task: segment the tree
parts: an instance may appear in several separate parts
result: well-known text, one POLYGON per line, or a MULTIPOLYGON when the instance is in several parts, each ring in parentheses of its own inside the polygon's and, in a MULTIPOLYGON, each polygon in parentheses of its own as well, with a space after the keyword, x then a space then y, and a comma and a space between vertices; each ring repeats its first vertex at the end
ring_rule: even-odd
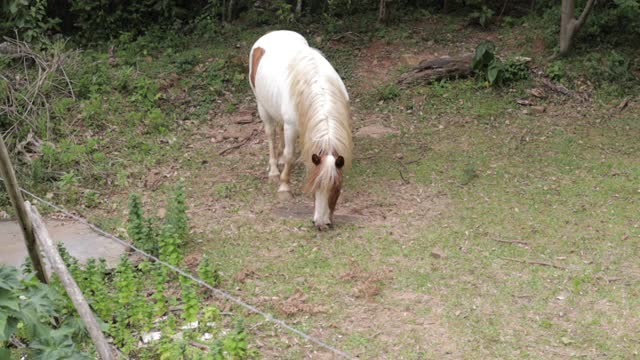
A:
POLYGON ((575 0, 562 0, 561 17, 560 40, 560 55, 563 56, 567 54, 571 46, 576 33, 577 33, 585 22, 593 7, 595 0, 588 0, 588 1, 578 19, 575 18, 575 0))

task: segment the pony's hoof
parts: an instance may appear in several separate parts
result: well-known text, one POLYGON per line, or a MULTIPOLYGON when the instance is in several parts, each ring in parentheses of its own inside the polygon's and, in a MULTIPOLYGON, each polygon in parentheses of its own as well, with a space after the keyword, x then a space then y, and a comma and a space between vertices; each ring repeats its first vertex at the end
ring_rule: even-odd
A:
POLYGON ((293 199, 293 198, 290 191, 280 191, 277 193, 278 199, 278 200, 283 201, 288 201, 293 199))

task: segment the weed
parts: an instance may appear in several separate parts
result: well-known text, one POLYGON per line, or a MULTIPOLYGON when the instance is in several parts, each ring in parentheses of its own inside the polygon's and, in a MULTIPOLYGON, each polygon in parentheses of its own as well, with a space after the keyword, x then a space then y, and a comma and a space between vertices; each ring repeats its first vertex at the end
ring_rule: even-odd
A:
POLYGON ((477 46, 472 63, 472 67, 476 73, 482 74, 490 85, 502 85, 527 79, 529 75, 529 69, 525 62, 516 59, 512 59, 504 63, 495 56, 495 45, 490 41, 484 41, 477 46))
MULTIPOLYGON (((26 341, 30 352, 35 358, 59 360, 66 359, 90 359, 91 357, 76 346, 73 335, 85 332, 81 322, 75 320, 73 315, 63 311, 60 304, 66 305, 58 288, 40 283, 32 273, 21 279, 18 270, 4 265, 0 265, 0 344, 7 342, 13 335, 19 340, 26 341)), ((7 348, 2 347, 0 351, 0 358, 10 358, 11 351, 7 348)))
POLYGON ((217 286, 220 281, 220 274, 216 268, 214 267, 209 258, 205 253, 199 265, 197 270, 198 274, 202 280, 209 284, 213 286, 217 286))
POLYGON ((481 27, 486 28, 492 18, 494 14, 494 11, 486 6, 487 5, 483 5, 480 10, 473 12, 470 16, 472 20, 478 23, 481 27))
POLYGON ((400 89, 396 84, 392 83, 384 85, 377 89, 377 99, 386 101, 391 100, 398 98, 401 94, 401 90, 400 89))

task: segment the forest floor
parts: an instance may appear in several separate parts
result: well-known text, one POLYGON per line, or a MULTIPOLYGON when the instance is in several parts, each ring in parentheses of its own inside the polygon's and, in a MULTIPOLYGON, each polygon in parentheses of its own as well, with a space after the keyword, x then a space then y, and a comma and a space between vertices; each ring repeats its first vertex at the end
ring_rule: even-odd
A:
MULTIPOLYGON (((427 16, 420 21, 372 31, 328 34, 312 30, 308 40, 323 51, 344 78, 353 102, 355 159, 338 204, 336 225, 331 231, 319 232, 311 225, 312 201, 300 191, 305 171, 300 163, 293 178, 294 200, 283 204, 276 199, 277 186, 267 180, 267 144, 244 73, 250 46, 267 28, 241 32, 223 49, 213 41, 193 42, 181 51, 152 53, 138 61, 135 69, 158 82, 169 117, 179 125, 162 135, 138 135, 145 146, 121 137, 106 155, 120 160, 112 186, 94 186, 99 193, 98 205, 77 208, 84 216, 112 230, 124 233, 128 195, 134 191, 141 194, 146 208, 162 217, 165 195, 180 178, 185 183, 194 243, 189 244, 186 267, 206 253, 224 275, 221 288, 358 358, 416 359, 557 358, 632 358, 640 355, 640 140, 640 98, 634 96, 623 109, 617 108, 626 96, 586 82, 568 84, 577 94, 574 98, 557 93, 533 79, 494 89, 473 78, 400 88, 393 84, 398 75, 421 59, 472 52, 481 40, 492 39, 502 56, 531 56, 536 70, 548 54, 540 34, 523 23, 513 28, 482 30, 448 18, 427 16), (200 82, 217 68, 220 57, 235 70, 238 92, 216 96, 200 82), (178 73, 167 69, 179 56, 189 69, 178 73), (535 107, 519 105, 518 99, 528 99, 535 107), (220 156, 221 150, 244 143, 220 156)), ((265 358, 332 358, 330 353, 248 315, 250 341, 265 358)))

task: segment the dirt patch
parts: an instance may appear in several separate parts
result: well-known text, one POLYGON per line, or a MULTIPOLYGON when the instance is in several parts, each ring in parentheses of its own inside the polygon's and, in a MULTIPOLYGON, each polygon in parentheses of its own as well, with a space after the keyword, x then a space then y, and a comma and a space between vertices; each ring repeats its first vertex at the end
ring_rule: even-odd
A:
POLYGON ((243 283, 250 279, 256 278, 258 275, 255 268, 253 267, 247 267, 245 268, 244 268, 235 275, 234 278, 237 282, 243 283))
POLYGON ((385 354, 371 356, 367 353, 367 358, 386 358, 387 354, 399 353, 404 349, 412 349, 417 354, 422 353, 425 358, 460 358, 458 347, 453 341, 453 337, 443 319, 444 306, 434 298, 427 295, 410 292, 392 292, 381 298, 379 302, 358 302, 349 307, 343 317, 344 321, 336 327, 349 330, 350 333, 361 333, 381 344, 385 354))
POLYGON ((357 72, 361 87, 366 91, 371 90, 383 83, 390 81, 392 73, 391 69, 397 66, 399 62, 397 56, 401 50, 398 45, 390 43, 386 40, 373 41, 370 46, 361 51, 357 72))
POLYGON ((365 271, 356 263, 352 262, 349 270, 340 276, 340 279, 344 281, 349 281, 353 283, 353 295, 357 298, 362 298, 371 299, 381 293, 384 281, 391 278, 392 269, 385 267, 376 271, 365 271))
POLYGON ((381 125, 377 124, 366 126, 358 129, 355 135, 357 137, 369 137, 373 138, 378 139, 391 134, 398 134, 399 132, 398 130, 394 129, 381 125))
POLYGON ((323 312, 326 312, 326 308, 323 306, 315 305, 307 303, 308 297, 301 289, 297 289, 295 293, 291 296, 282 302, 276 305, 276 306, 280 312, 288 316, 298 314, 298 313, 315 314, 323 312))

